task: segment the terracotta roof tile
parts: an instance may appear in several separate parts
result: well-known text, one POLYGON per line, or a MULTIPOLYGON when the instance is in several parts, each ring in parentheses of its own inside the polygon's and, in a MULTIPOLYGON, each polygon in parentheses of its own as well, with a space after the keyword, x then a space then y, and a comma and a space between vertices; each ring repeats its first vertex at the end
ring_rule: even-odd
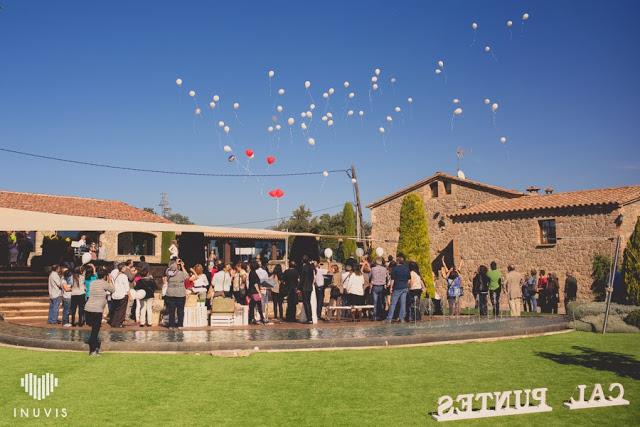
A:
POLYGON ((452 217, 488 214, 551 209, 561 208, 595 206, 612 205, 620 206, 640 200, 640 186, 628 186, 624 187, 584 190, 572 192, 563 192, 546 195, 529 195, 512 199, 501 199, 493 200, 473 206, 455 213, 452 217))
POLYGON ((485 191, 502 195, 506 197, 516 197, 523 196, 522 192, 488 184, 466 178, 462 179, 452 175, 442 172, 436 172, 436 173, 428 177, 418 181, 410 185, 373 202, 366 206, 368 208, 373 208, 413 191, 430 183, 438 179, 443 179, 454 182, 459 184, 478 188, 485 191))
POLYGON ((163 223, 170 223, 170 221, 158 215, 150 213, 120 201, 107 200, 88 198, 32 193, 0 191, 0 207, 48 213, 122 220, 163 223))

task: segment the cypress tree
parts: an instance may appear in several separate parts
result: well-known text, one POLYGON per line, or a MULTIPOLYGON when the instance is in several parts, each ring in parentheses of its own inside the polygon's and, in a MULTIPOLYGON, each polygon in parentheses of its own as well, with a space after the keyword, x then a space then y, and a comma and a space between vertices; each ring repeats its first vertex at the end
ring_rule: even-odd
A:
MULTIPOLYGON (((354 210, 352 204, 348 202, 346 202, 343 209, 342 215, 342 219, 346 236, 356 236, 356 223, 354 210)), ((355 240, 351 239, 345 239, 342 245, 343 260, 347 259, 351 256, 355 256, 356 248, 356 244, 355 240)))
POLYGON ((400 230, 399 241, 397 251, 404 254, 407 260, 413 260, 418 264, 422 278, 426 287, 426 292, 431 298, 435 297, 435 290, 430 255, 430 248, 428 223, 424 207, 421 199, 417 194, 411 193, 404 198, 402 204, 400 214, 400 230))
POLYGON ((636 305, 640 303, 640 220, 637 219, 634 230, 630 237, 623 254, 623 276, 627 291, 627 295, 630 302, 636 305))

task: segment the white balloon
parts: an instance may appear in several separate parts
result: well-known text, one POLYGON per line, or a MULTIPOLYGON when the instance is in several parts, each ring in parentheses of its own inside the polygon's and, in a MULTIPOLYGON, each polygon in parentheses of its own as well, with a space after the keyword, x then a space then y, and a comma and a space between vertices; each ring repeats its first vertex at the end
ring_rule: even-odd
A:
POLYGON ((454 115, 461 115, 463 111, 461 107, 457 107, 459 108, 456 108, 453 112, 454 115))
POLYGON ((527 14, 526 11, 522 16, 522 20, 524 21, 528 20, 530 16, 528 12, 527 14))
POLYGON ((378 257, 382 257, 384 253, 384 249, 381 247, 377 247, 375 251, 375 252, 378 257))
POLYGON ((270 78, 274 77, 275 73, 273 70, 269 70, 268 73, 268 77, 270 78))
POLYGON ((236 101, 233 105, 233 109, 236 110, 238 110, 240 108, 240 104, 237 102, 236 101))
POLYGON ((394 119, 390 116, 386 116, 386 120, 389 122, 392 122, 393 120, 394 119))
POLYGON ((362 257, 364 254, 364 250, 362 248, 358 247, 356 250, 356 254, 358 257, 362 257))
POLYGON ((364 115, 364 111, 362 110, 361 109, 358 113, 360 117, 363 117, 364 115))
POLYGON ((503 137, 500 137, 500 141, 503 145, 504 144, 507 142, 507 138, 505 136, 501 136, 503 137))
POLYGON ((282 105, 277 105, 276 107, 276 111, 280 113, 283 112, 284 109, 282 105))
POLYGON ((491 101, 489 98, 485 98, 483 101, 485 105, 489 105, 491 101))
POLYGON ((281 130, 281 126, 280 124, 276 124, 275 128, 277 131, 281 130))
POLYGON ((306 118, 307 114, 306 112, 301 112, 300 114, 301 118, 306 118))
POLYGON ((307 126, 306 123, 302 122, 300 126, 301 126, 301 129, 306 130, 307 130, 307 126))
POLYGON ((230 127, 228 126, 224 126, 223 130, 227 135, 230 131, 230 127))
POLYGON ((328 118, 332 118, 333 116, 332 112, 327 112, 326 115, 328 118))
POLYGON ((194 112, 195 112, 196 115, 200 115, 201 113, 201 109, 198 107, 196 107, 194 112))
POLYGON ((444 62, 443 60, 439 60, 438 59, 437 64, 439 68, 443 68, 444 66, 444 62))
POLYGON ((350 99, 353 99, 355 97, 355 93, 354 92, 350 92, 348 95, 349 100, 350 99))
POLYGON ((329 172, 325 170, 325 171, 322 172, 322 174, 325 178, 326 177, 329 175, 329 172))
POLYGON ((378 68, 377 67, 374 71, 374 74, 377 76, 379 76, 381 72, 382 71, 378 68))
POLYGON ((478 24, 476 22, 472 22, 471 26, 473 30, 476 30, 478 28, 478 24))
POLYGON ((268 130, 269 133, 273 132, 274 128, 273 126, 268 126, 267 130, 268 130))
POLYGON ((357 181, 355 178, 352 178, 351 181, 354 185, 357 181))
POLYGON ((348 88, 350 85, 349 81, 344 81, 343 86, 345 87, 343 88, 348 88))
POLYGON ((407 100, 408 103, 412 103, 413 102, 413 98, 412 97, 408 97, 407 100))
POLYGON ((315 104, 310 104, 309 108, 311 109, 309 110, 313 110, 317 107, 316 106, 315 104))
POLYGON ((279 89, 278 90, 278 94, 281 96, 285 94, 285 89, 281 88, 279 89))
POLYGON ((220 120, 218 123, 218 126, 221 128, 223 128, 225 125, 224 121, 220 120))
POLYGON ((348 110, 347 114, 348 116, 352 116, 354 115, 354 111, 352 110, 348 110))
POLYGON ((487 46, 484 47, 484 51, 488 53, 489 52, 491 51, 491 47, 487 45, 487 46))
POLYGON ((232 149, 229 145, 225 145, 223 148, 224 152, 228 152, 227 153, 232 151, 232 149))
POLYGON ((395 77, 391 77, 390 80, 390 82, 393 83, 391 84, 396 83, 396 79, 395 77))
POLYGON ((438 68, 436 69, 435 70, 435 74, 437 74, 437 75, 441 73, 442 71, 442 70, 438 68))
POLYGON ((460 102, 461 101, 457 98, 454 98, 453 100, 453 104, 459 104, 460 102))
POLYGON ((316 143, 315 139, 313 137, 309 137, 307 141, 309 145, 314 146, 316 143))
POLYGON ((334 91, 335 92, 334 88, 329 88, 329 89, 328 91, 329 95, 333 95, 334 91))
POLYGON ((401 112, 401 107, 397 106, 394 108, 394 111, 398 113, 401 112))
POLYGON ((506 22, 507 27, 512 27, 513 23, 513 21, 509 20, 506 22))
POLYGON ((499 104, 497 103, 493 103, 491 107, 491 108, 493 112, 497 111, 498 107, 499 109, 499 104))
POLYGON ((322 96, 324 99, 328 99, 329 95, 327 92, 324 92, 322 95, 322 96))
POLYGON ((331 248, 326 248, 324 251, 325 258, 332 258, 333 252, 331 248))
POLYGON ((311 119, 313 115, 314 114, 310 111, 307 111, 306 114, 307 118, 310 118, 311 119))
POLYGON ((330 119, 327 121, 327 125, 330 127, 333 126, 334 122, 332 119, 330 119))
POLYGON ((372 86, 372 88, 374 91, 378 90, 378 84, 376 83, 375 82, 372 86))
POLYGON ((374 83, 376 83, 378 81, 378 77, 376 76, 372 76, 371 78, 371 82, 374 83))
POLYGON ((218 95, 214 95, 213 97, 213 101, 218 102, 219 102, 220 98, 218 95))
POLYGON ((210 108, 213 109, 215 108, 216 104, 214 101, 211 101, 209 104, 210 108))
POLYGON ((463 180, 467 178, 466 177, 463 171, 459 169, 458 168, 457 174, 458 178, 463 179, 463 180))
POLYGON ((295 119, 293 117, 289 117, 287 121, 288 125, 292 126, 295 122, 295 119))
POLYGON ((308 89, 311 87, 311 82, 307 80, 307 81, 304 82, 304 86, 307 90, 308 89))
POLYGON ((196 93, 194 90, 190 90, 189 93, 188 93, 190 97, 195 97, 196 93))
POLYGON ((380 132, 378 133, 384 134, 385 132, 385 128, 381 126, 382 127, 379 127, 378 131, 380 132))
POLYGON ((325 115, 323 115, 321 119, 323 120, 321 121, 327 121, 328 119, 329 118, 325 115))
POLYGON ((181 87, 183 83, 183 80, 181 78, 177 78, 176 81, 177 86, 181 87))

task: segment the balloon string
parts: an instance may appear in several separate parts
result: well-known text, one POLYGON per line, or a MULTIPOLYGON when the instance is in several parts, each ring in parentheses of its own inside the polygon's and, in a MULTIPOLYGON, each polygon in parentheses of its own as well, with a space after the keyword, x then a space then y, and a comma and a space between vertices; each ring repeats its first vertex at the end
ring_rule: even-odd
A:
POLYGON ((491 50, 491 55, 495 61, 497 63, 498 63, 498 59, 497 58, 493 52, 493 50, 491 50))
POLYGON ((239 124, 240 126, 244 126, 241 120, 240 120, 238 115, 236 111, 234 111, 235 116, 236 120, 239 124))
POLYGON ((474 30, 472 43, 471 43, 470 47, 473 47, 474 46, 476 42, 477 32, 478 31, 474 30))

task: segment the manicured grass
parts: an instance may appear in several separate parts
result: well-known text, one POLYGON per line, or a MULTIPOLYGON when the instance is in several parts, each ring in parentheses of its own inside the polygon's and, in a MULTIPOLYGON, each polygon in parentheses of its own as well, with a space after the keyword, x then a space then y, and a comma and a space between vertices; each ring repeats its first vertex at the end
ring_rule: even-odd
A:
POLYGON ((121 354, 107 353, 97 359, 82 353, 48 352, 0 348, 0 425, 104 425, 108 423, 123 425, 333 425, 352 425, 399 426, 437 424, 427 413, 436 410, 436 401, 439 395, 520 389, 545 386, 549 388, 548 403, 555 409, 550 413, 515 416, 457 423, 476 425, 617 425, 635 425, 640 417, 640 340, 637 335, 615 334, 604 336, 591 333, 574 332, 551 336, 487 343, 474 343, 425 347, 348 351, 262 353, 240 358, 223 358, 206 355, 121 354), (570 411, 562 407, 562 402, 571 396, 577 384, 621 382, 631 406, 570 411), (41 373, 51 372, 60 378, 60 385, 50 397, 40 403, 35 401, 20 389, 20 379, 26 372, 41 373), (65 419, 35 420, 13 419, 13 407, 67 407, 70 415, 65 419))

